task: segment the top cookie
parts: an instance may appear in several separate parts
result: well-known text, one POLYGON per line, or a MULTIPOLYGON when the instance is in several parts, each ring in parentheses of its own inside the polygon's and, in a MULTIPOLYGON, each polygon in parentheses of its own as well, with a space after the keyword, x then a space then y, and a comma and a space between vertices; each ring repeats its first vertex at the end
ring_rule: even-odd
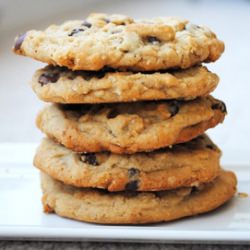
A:
POLYGON ((135 20, 127 16, 120 15, 92 14, 85 20, 81 20, 69 21, 59 26, 53 25, 49 27, 44 31, 40 31, 32 30, 18 37, 15 42, 14 49, 15 53, 31 57, 40 61, 55 65, 64 66, 74 70, 99 70, 105 67, 145 71, 149 71, 172 68, 187 68, 193 65, 203 62, 211 62, 217 60, 224 50, 224 43, 217 39, 216 35, 209 29, 203 26, 198 26, 193 24, 186 20, 171 17, 167 17, 139 20, 135 20))

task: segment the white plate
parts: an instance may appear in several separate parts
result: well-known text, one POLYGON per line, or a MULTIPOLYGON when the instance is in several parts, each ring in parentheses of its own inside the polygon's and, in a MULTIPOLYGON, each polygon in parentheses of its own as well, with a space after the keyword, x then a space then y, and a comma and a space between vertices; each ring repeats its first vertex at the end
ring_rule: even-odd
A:
MULTIPOLYGON (((0 237, 3 238, 55 239, 64 240, 74 240, 131 241, 145 242, 146 241, 158 242, 159 241, 172 242, 176 241, 181 242, 197 241, 214 242, 239 242, 250 243, 250 198, 241 198, 237 195, 233 200, 221 208, 208 214, 180 220, 175 222, 143 226, 106 226, 84 223, 61 218, 53 214, 47 215, 42 212, 41 200, 41 193, 39 185, 39 172, 32 167, 32 159, 36 144, 6 144, 0 144, 0 237)), ((238 188, 239 192, 250 192, 250 167, 244 166, 234 166, 236 172, 239 180, 238 188)))

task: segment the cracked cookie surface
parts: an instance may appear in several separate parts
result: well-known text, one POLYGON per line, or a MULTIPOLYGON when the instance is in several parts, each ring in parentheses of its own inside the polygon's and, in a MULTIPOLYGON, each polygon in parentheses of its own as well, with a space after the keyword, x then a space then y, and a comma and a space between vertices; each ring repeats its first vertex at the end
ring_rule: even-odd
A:
POLYGON ((135 20, 130 17, 121 15, 109 15, 97 13, 88 16, 86 20, 78 20, 65 22, 61 25, 52 25, 43 31, 31 30, 16 38, 15 44, 13 49, 15 53, 27 56, 49 64, 63 66, 75 70, 99 70, 105 67, 146 71, 157 70, 171 68, 187 68, 199 63, 216 61, 224 51, 224 43, 217 39, 216 35, 209 29, 203 26, 195 25, 186 20, 172 17, 160 17, 151 19, 139 20, 135 20))
POLYGON ((203 183, 212 181, 219 173, 219 161, 221 152, 205 134, 189 142, 172 146, 172 148, 165 148, 147 153, 137 153, 129 155, 122 155, 105 152, 101 153, 76 153, 49 139, 44 139, 38 149, 34 159, 34 165, 41 170, 56 179, 70 185, 81 187, 90 187, 107 189, 112 192, 125 190, 136 191, 149 191, 173 189, 180 187, 196 186, 203 183))
POLYGON ((207 129, 215 126, 219 123, 223 121, 226 113, 226 107, 224 103, 210 96, 188 101, 159 101, 128 103, 89 105, 85 104, 77 105, 73 105, 53 104, 46 107, 38 114, 37 121, 37 126, 47 135, 66 147, 79 152, 91 152, 110 151, 116 153, 132 153, 146 151, 150 151, 171 145, 188 141, 203 133, 207 129))
POLYGON ((133 72, 103 71, 94 72, 92 71, 71 71, 64 67, 48 66, 37 71, 34 75, 31 84, 34 91, 40 99, 47 102, 64 103, 100 103, 123 102, 149 100, 172 99, 193 99, 200 96, 205 96, 215 89, 218 83, 219 79, 217 75, 208 71, 203 65, 180 71, 144 72, 133 72))
POLYGON ((155 192, 125 192, 111 193, 104 190, 77 188, 65 185, 60 182, 53 179, 46 174, 42 174, 43 206, 45 212, 54 212, 61 216, 77 220, 103 224, 139 224, 152 223, 175 220, 183 217, 192 216, 213 210, 220 206, 232 198, 236 191, 236 186, 237 182, 236 177, 233 172, 225 171, 221 171, 220 175, 212 182, 195 188, 182 188, 174 190, 155 192))

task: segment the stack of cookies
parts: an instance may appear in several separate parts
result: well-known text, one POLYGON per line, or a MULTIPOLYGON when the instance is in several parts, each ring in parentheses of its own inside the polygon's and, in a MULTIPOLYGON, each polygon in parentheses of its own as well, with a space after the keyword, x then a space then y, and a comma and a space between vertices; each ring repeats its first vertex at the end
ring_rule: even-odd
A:
POLYGON ((34 73, 32 81, 32 88, 40 99, 53 103, 45 107, 37 117, 37 127, 47 135, 38 149, 33 164, 42 171, 41 178, 43 194, 42 200, 45 212, 54 212, 61 216, 89 222, 113 224, 135 224, 167 221, 207 212, 220 206, 233 197, 236 189, 236 178, 234 173, 220 169, 220 150, 203 132, 223 122, 226 112, 225 104, 209 95, 217 86, 219 79, 217 75, 211 72, 200 63, 216 61, 224 50, 224 45, 209 28, 192 24, 188 21, 176 18, 156 18, 148 20, 137 20, 121 15, 91 14, 86 20, 68 21, 60 26, 52 25, 44 31, 31 30, 16 39, 14 50, 16 54, 24 55, 50 64, 34 73))

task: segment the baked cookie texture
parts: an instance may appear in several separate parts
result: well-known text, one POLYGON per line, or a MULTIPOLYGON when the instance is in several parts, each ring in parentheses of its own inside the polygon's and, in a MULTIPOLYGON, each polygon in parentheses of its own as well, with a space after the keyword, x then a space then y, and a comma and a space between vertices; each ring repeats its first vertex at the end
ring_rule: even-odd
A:
POLYGON ((15 44, 13 49, 16 54, 24 55, 49 64, 64 66, 73 70, 99 70, 105 67, 144 71, 148 71, 172 68, 188 68, 202 62, 212 62, 217 60, 224 51, 224 43, 217 39, 216 35, 209 29, 203 26, 195 25, 186 20, 172 17, 167 17, 139 20, 135 20, 130 17, 122 15, 111 15, 97 13, 89 15, 86 20, 67 21, 61 25, 52 25, 43 31, 31 30, 16 38, 15 44))
POLYGON ((232 198, 236 191, 236 186, 237 182, 234 173, 231 172, 221 171, 220 175, 213 182, 193 188, 182 188, 174 190, 157 192, 126 192, 110 193, 104 190, 77 188, 65 185, 62 183, 53 179, 46 174, 42 174, 41 182, 42 182, 43 197, 42 201, 45 212, 54 212, 61 216, 83 221, 104 224, 139 224, 152 223, 175 220, 183 217, 192 216, 213 210, 220 206, 232 198))
POLYGON ((47 135, 37 150, 33 163, 41 172, 42 200, 44 211, 48 213, 54 212, 60 216, 82 221, 103 224, 142 224, 164 222, 208 212, 215 209, 231 199, 235 195, 237 182, 235 174, 220 168, 221 150, 203 133, 208 129, 222 123, 227 112, 225 104, 209 95, 218 85, 219 77, 207 69, 203 64, 216 61, 224 51, 224 45, 211 30, 203 26, 199 26, 181 18, 165 17, 139 20, 123 15, 109 15, 95 12, 83 20, 68 21, 60 25, 52 25, 43 31, 31 30, 17 37, 13 49, 16 54, 26 56, 50 64, 34 73, 31 83, 33 90, 41 100, 54 103, 46 106, 38 115, 36 122, 39 129, 47 135))
POLYGON ((184 70, 153 72, 120 72, 112 70, 94 71, 71 71, 64 67, 52 66, 51 65, 35 72, 31 84, 34 91, 41 100, 49 102, 62 103, 103 103, 126 102, 149 100, 172 99, 183 99, 188 100, 197 97, 207 95, 216 88, 219 78, 216 74, 209 72, 205 66, 198 66, 184 70))
POLYGON ((54 104, 46 107, 38 114, 37 121, 37 127, 51 138, 62 144, 66 147, 79 152, 91 152, 110 151, 114 153, 132 153, 144 151, 150 151, 171 145, 188 141, 203 133, 207 129, 215 126, 219 123, 223 121, 226 113, 226 107, 224 103, 210 96, 184 102, 178 101, 141 102, 131 103, 120 103, 115 105, 111 104, 91 105, 58 105, 54 104))
POLYGON ((219 173, 220 166, 219 161, 221 153, 217 146, 205 135, 203 135, 187 143, 175 145, 171 148, 166 148, 147 153, 138 153, 130 155, 123 155, 106 152, 102 153, 76 153, 49 139, 44 139, 37 151, 34 160, 34 165, 42 171, 56 179, 68 184, 78 187, 90 187, 106 189, 112 192, 125 190, 134 191, 153 191, 175 189, 181 187, 197 186, 203 183, 212 181, 219 173))

